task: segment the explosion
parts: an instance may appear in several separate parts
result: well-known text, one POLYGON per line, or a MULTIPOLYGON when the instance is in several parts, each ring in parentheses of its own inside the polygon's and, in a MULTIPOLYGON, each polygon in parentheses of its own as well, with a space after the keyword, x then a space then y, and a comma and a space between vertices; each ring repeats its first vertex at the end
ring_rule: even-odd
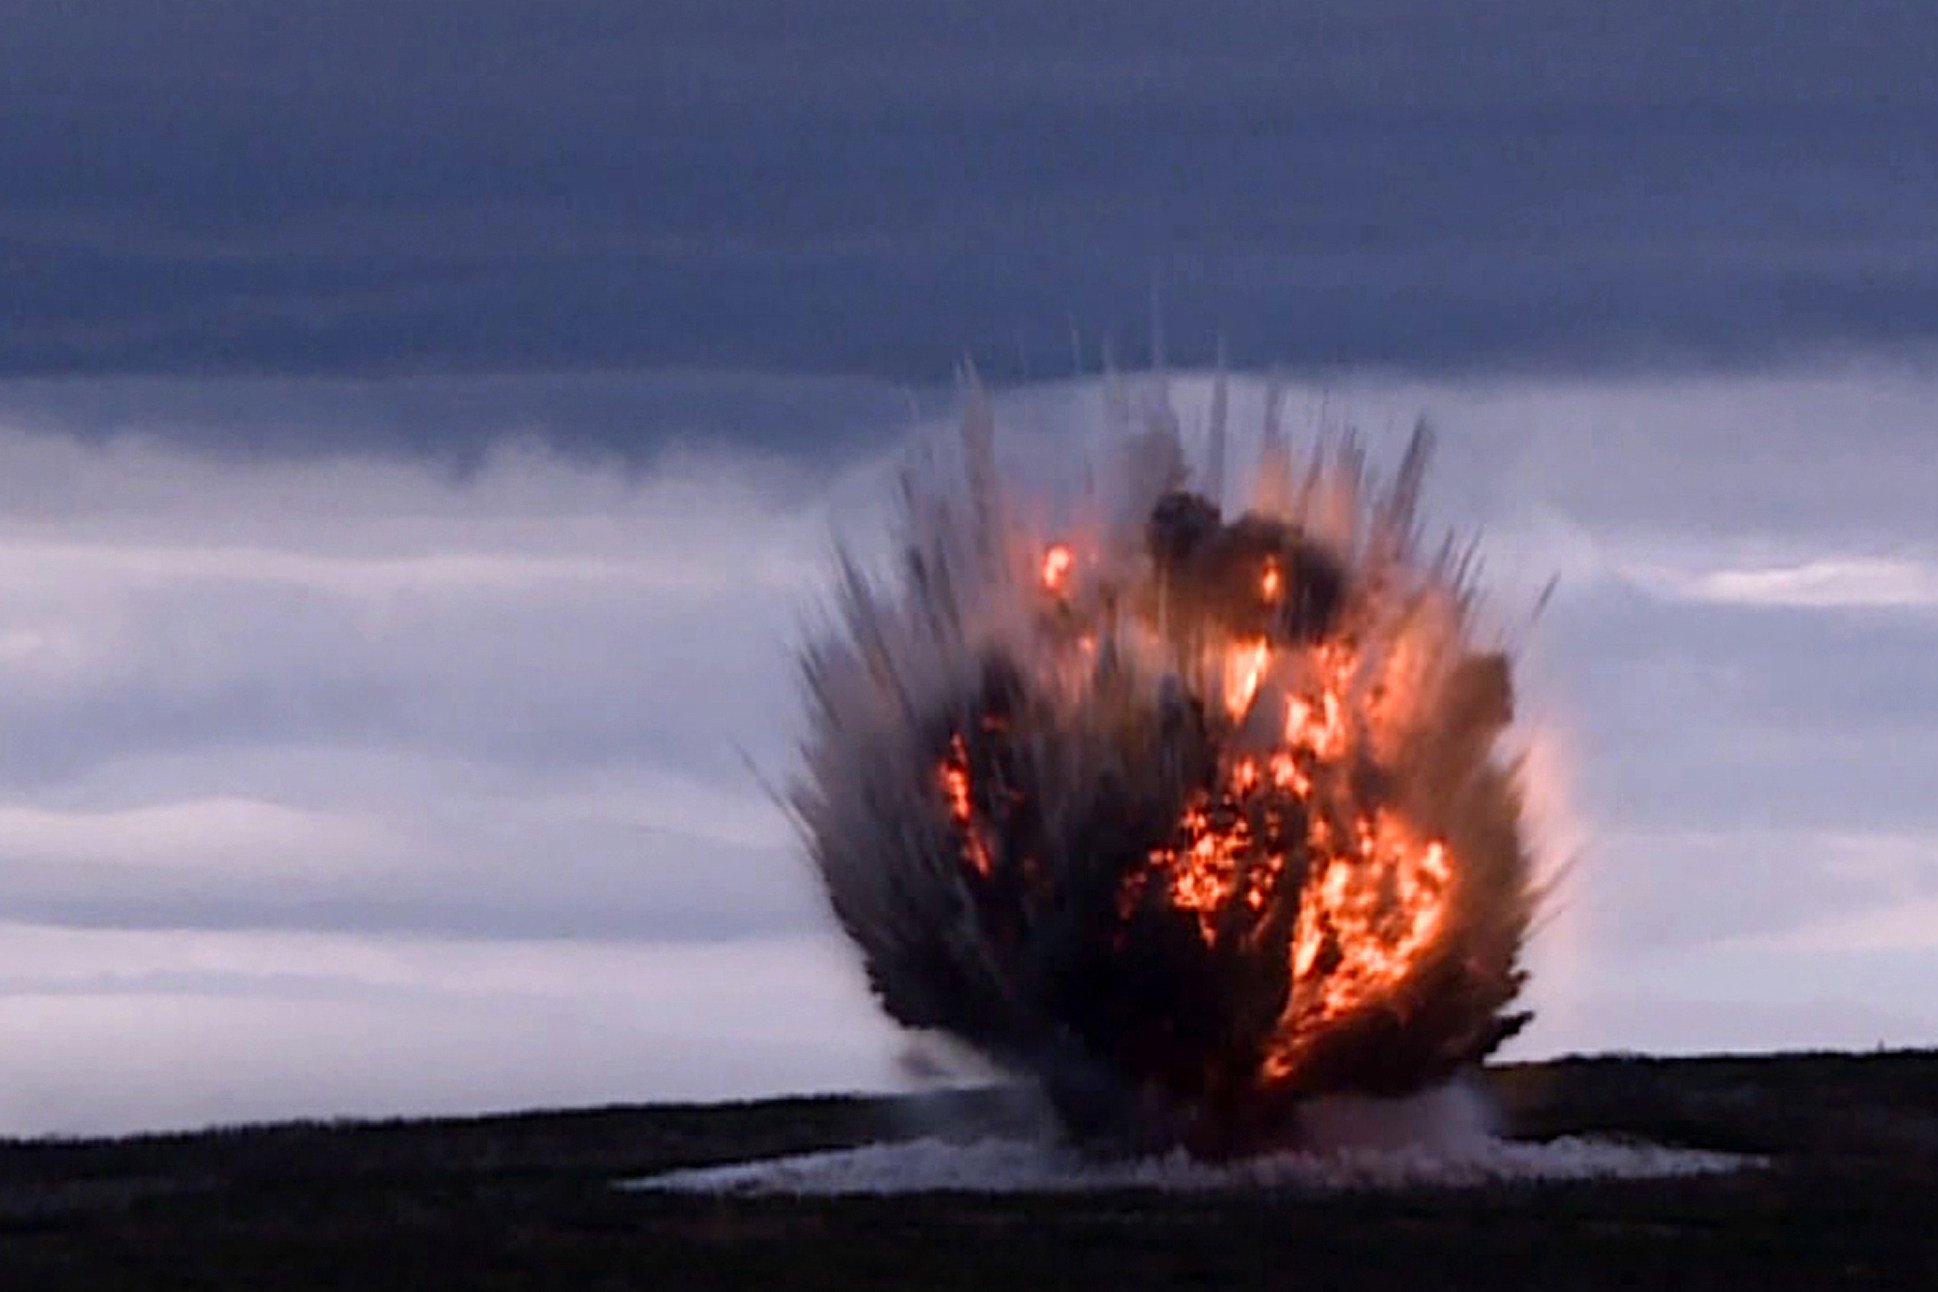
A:
POLYGON ((810 730, 791 800, 839 921, 861 950, 871 985, 889 1014, 907 1027, 940 1030, 1042 1085, 1066 1132, 1081 1144, 1139 1149, 1178 1145, 1213 1158, 1281 1146, 1295 1137, 1300 1104, 1320 1094, 1411 1094, 1479 1061, 1528 1020, 1508 1009, 1525 980, 1517 961, 1534 902, 1515 766, 1500 749, 1513 716, 1509 660, 1475 643, 1471 550, 1421 554, 1415 512, 1429 443, 1419 431, 1384 488, 1350 441, 1295 457, 1273 425, 1237 515, 1225 510, 1223 388, 1213 403, 1207 467, 1193 478, 1174 418, 1161 414, 1125 444, 1066 515, 997 471, 992 414, 978 395, 964 421, 959 461, 905 474, 896 576, 878 584, 844 556, 833 625, 803 653, 810 730))

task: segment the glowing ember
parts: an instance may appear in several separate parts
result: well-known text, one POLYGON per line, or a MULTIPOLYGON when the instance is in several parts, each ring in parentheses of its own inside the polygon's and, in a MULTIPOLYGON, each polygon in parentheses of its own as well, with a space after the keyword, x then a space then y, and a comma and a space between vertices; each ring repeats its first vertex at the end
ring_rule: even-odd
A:
POLYGON ((960 734, 952 737, 948 754, 938 768, 938 780, 947 802, 950 820, 962 838, 962 856, 969 868, 984 879, 989 877, 992 867, 987 847, 982 840, 971 796, 971 781, 965 744, 960 734))
POLYGON ((1074 557, 1069 546, 1056 542, 1047 548, 1043 557, 1040 573, 1041 582, 1044 589, 1054 595, 1061 596, 1067 592, 1070 577, 1074 564, 1074 557))
POLYGON ((1236 720, 1248 711, 1271 661, 1270 645, 1264 638, 1231 646, 1226 668, 1225 703, 1229 716, 1236 720))
MULTIPOLYGON (((1003 518, 1030 512, 1000 503, 985 423, 973 416, 965 434, 970 505, 911 493, 903 585, 880 593, 849 572, 845 637, 817 645, 805 659, 815 730, 794 802, 834 904, 889 1012, 908 1026, 941 1028, 1042 1081, 1075 1136, 1227 1153, 1268 1146, 1287 1133, 1300 1100, 1324 1092, 1407 1093, 1480 1059, 1526 1020, 1505 1010, 1523 983, 1516 964, 1531 905, 1516 786, 1494 750, 1512 715, 1507 661, 1468 645, 1469 594, 1449 566, 1414 556, 1412 507, 1425 454, 1417 441, 1390 491, 1369 503, 1352 453, 1295 466, 1280 447, 1265 453, 1252 508, 1231 521, 1174 466, 1133 511, 1131 527, 1077 538, 1012 532, 1003 518)), ((1127 460, 1183 462, 1173 428, 1161 424, 1127 460)))

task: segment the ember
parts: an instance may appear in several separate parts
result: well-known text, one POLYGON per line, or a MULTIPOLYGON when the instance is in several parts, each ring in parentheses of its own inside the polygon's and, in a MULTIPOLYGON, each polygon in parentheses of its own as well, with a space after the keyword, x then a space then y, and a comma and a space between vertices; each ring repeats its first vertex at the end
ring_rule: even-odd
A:
POLYGON ((1139 1149, 1176 1143, 1211 1157, 1282 1146, 1303 1100, 1326 1093, 1409 1094, 1478 1061, 1527 1021, 1508 1009, 1524 982, 1517 960, 1533 903, 1517 783, 1498 747, 1513 715, 1508 660, 1472 644, 1472 595, 1461 558, 1419 555, 1414 514, 1427 443, 1417 434, 1388 488, 1375 491, 1350 445, 1298 462, 1271 433, 1244 509, 1236 516, 1187 472, 1175 427, 1162 418, 1124 453, 1116 510, 1093 498, 1066 532, 1031 533, 996 471, 988 412, 978 404, 965 423, 963 487, 909 479, 900 578, 884 589, 844 566, 840 630, 806 652, 812 731, 793 801, 833 903, 888 1013, 908 1026, 940 1029, 1041 1082, 1075 1140, 1139 1149))

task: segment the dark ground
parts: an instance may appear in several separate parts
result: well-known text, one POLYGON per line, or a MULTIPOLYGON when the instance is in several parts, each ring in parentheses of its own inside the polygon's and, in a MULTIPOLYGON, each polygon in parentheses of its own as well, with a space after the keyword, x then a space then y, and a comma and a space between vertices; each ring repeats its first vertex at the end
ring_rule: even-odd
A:
MULTIPOLYGON (((678 1167, 915 1134, 906 1100, 804 1099, 706 1107, 635 1107, 441 1121, 286 1125, 109 1141, 0 1143, 0 1288, 363 1289, 971 1288, 1018 1292, 1055 1288, 1641 1288, 1938 1287, 1938 1051, 1678 1060, 1596 1059, 1503 1068, 1490 1073, 1516 1134, 1534 1138, 1583 1131, 1774 1155, 1772 1169, 1691 1181, 1508 1186, 1371 1195, 972 1197, 941 1195, 884 1200, 708 1200, 615 1191, 611 1180, 678 1167)), ((969 1116, 996 1116, 995 1105, 967 1100, 969 1116)))

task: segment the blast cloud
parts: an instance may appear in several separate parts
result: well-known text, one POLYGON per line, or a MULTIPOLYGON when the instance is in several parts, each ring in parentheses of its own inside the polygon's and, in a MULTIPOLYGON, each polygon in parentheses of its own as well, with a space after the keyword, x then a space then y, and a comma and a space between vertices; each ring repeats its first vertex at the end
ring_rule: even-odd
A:
POLYGON ((1470 1091, 1449 1085, 1402 1100, 1321 1099, 1304 1110, 1307 1148, 1218 1163, 1194 1159, 1181 1151, 1105 1162, 1040 1142, 1002 1139, 959 1142, 931 1138, 676 1171, 627 1182, 627 1188, 701 1195, 885 1196, 942 1192, 993 1194, 1145 1191, 1195 1193, 1261 1189, 1316 1192, 1478 1187, 1492 1184, 1593 1179, 1641 1179, 1711 1174, 1756 1167, 1758 1160, 1730 1154, 1569 1137, 1539 1143, 1502 1141, 1486 1133, 1470 1091))

